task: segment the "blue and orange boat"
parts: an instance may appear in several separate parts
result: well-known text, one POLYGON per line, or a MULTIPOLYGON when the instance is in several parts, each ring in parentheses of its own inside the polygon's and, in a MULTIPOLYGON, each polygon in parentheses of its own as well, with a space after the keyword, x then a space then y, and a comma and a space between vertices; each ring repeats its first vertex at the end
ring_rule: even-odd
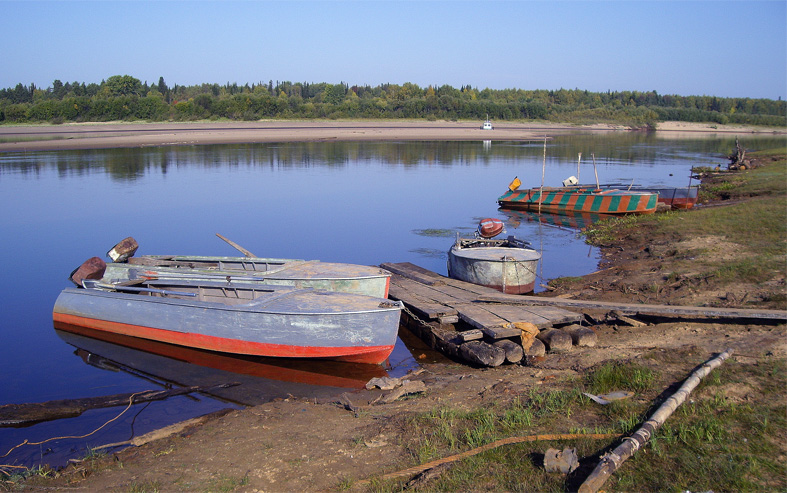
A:
POLYGON ((243 355, 294 358, 315 358, 360 363, 381 364, 388 358, 396 343, 402 304, 385 299, 349 293, 243 283, 185 280, 149 280, 140 282, 108 284, 95 280, 84 279, 82 288, 65 288, 57 298, 53 311, 53 321, 66 327, 74 326, 198 349, 243 355))
POLYGON ((516 178, 509 186, 509 190, 498 198, 498 204, 504 208, 563 214, 568 213, 588 213, 617 215, 630 214, 649 214, 656 211, 659 193, 640 191, 613 189, 604 189, 593 187, 543 187, 519 190, 521 182, 516 178))

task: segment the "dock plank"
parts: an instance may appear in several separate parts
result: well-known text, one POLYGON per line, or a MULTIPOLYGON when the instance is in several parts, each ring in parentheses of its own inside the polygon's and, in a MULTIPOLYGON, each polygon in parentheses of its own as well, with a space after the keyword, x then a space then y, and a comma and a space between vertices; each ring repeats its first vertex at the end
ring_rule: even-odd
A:
POLYGON ((449 278, 407 262, 381 264, 382 267, 391 272, 390 296, 405 303, 410 310, 431 320, 437 320, 443 323, 455 323, 461 321, 484 334, 486 338, 494 340, 520 336, 520 330, 512 326, 516 322, 529 322, 540 328, 548 328, 557 323, 576 322, 582 315, 558 307, 527 304, 499 300, 494 296, 503 294, 493 289, 449 278))

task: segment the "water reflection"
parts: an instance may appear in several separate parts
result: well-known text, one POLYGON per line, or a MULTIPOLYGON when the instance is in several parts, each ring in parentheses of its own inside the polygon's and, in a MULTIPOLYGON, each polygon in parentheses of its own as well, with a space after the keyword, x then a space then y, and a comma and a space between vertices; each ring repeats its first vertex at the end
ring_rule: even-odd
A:
MULTIPOLYGON (((457 166, 489 162, 495 160, 532 160, 539 163, 543 160, 543 142, 464 142, 449 141, 441 142, 318 142, 242 144, 202 146, 165 146, 140 149, 101 149, 30 153, 0 153, 0 174, 11 172, 36 175, 47 169, 55 169, 60 176, 82 175, 98 171, 107 173, 117 180, 135 181, 153 170, 165 174, 173 167, 191 166, 206 169, 229 168, 299 169, 317 167, 338 168, 367 163, 381 163, 386 166, 407 168, 420 165, 457 166)), ((547 163, 577 162, 578 152, 588 164, 591 154, 595 155, 598 166, 621 165, 651 165, 665 157, 665 141, 669 141, 670 134, 635 132, 607 133, 603 135, 573 132, 547 140, 547 163)), ((672 158, 681 157, 687 160, 687 173, 692 165, 714 165, 723 162, 734 144, 735 135, 726 135, 715 138, 673 141, 668 151, 672 158)), ((753 136, 742 141, 749 151, 770 147, 780 137, 753 136)))
POLYGON ((389 376, 384 366, 321 361, 317 362, 236 356, 173 345, 114 334, 104 333, 66 324, 55 324, 57 336, 76 349, 75 353, 86 363, 104 370, 122 371, 137 377, 156 382, 165 387, 212 387, 223 384, 238 383, 232 387, 207 390, 204 394, 223 401, 245 406, 257 405, 279 398, 295 397, 328 398, 338 395, 344 389, 362 389, 371 378, 389 376))
POLYGON ((563 214, 540 213, 531 211, 522 211, 504 208, 499 209, 500 214, 506 217, 506 224, 511 227, 516 228, 520 228, 523 223, 538 223, 557 227, 566 228, 579 231, 595 222, 615 217, 615 216, 607 214, 587 213, 575 213, 567 212, 563 214))

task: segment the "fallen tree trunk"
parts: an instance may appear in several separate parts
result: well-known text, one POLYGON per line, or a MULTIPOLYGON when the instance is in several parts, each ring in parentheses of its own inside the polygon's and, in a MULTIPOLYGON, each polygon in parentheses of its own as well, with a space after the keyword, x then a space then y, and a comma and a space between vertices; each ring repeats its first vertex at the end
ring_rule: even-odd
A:
POLYGON ((196 386, 154 391, 148 391, 135 394, 131 393, 89 398, 57 400, 40 403, 10 404, 0 406, 0 427, 16 427, 32 425, 39 422, 65 418, 75 417, 90 409, 124 406, 138 403, 164 399, 169 397, 214 389, 232 387, 236 383, 204 387, 196 386))
POLYGON ((586 479, 579 488, 579 493, 596 493, 606 481, 620 466, 626 460, 630 457, 641 447, 645 445, 655 432, 676 409, 683 403, 704 377, 708 375, 713 369, 721 365, 726 358, 731 354, 732 350, 728 349, 714 358, 705 363, 689 377, 677 391, 661 405, 651 417, 630 437, 625 438, 622 443, 610 453, 604 455, 594 470, 586 479))

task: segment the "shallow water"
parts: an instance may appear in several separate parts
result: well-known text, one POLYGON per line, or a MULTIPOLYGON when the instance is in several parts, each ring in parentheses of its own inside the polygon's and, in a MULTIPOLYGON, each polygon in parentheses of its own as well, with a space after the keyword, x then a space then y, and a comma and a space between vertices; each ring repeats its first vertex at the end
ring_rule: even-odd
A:
MULTIPOLYGON (((537 222, 531 215, 498 211, 496 199, 516 175, 528 186, 540 186, 543 166, 544 184, 554 186, 577 171, 577 153, 582 152, 580 182, 594 182, 593 153, 600 181, 666 186, 688 186, 690 167, 724 165, 735 136, 671 140, 645 134, 568 134, 548 142, 545 160, 543 142, 406 142, 302 143, 173 147, 0 154, 0 202, 5 282, 1 284, 3 345, 0 372, 4 377, 0 405, 115 394, 228 378, 225 367, 214 368, 147 352, 66 337, 53 329, 51 309, 70 272, 90 256, 102 256, 123 237, 132 236, 140 243, 139 254, 237 255, 236 251, 215 236, 218 232, 259 255, 375 265, 385 262, 410 262, 445 275, 446 253, 456 233, 470 234, 482 217, 506 219, 507 231, 529 241, 543 254, 537 285, 556 277, 580 275, 596 270, 599 251, 584 244, 571 226, 537 222)), ((262 361, 239 361, 224 362, 247 382, 236 396, 197 394, 134 406, 120 419, 94 435, 20 447, 0 463, 29 465, 43 461, 62 465, 68 458, 84 456, 88 447, 121 441, 172 423, 220 409, 257 403, 290 394, 327 395, 345 387, 326 387, 324 375, 315 389, 310 382, 290 382, 283 375, 314 374, 313 369, 281 369, 262 361)), ((22 440, 40 441, 50 437, 85 435, 122 410, 112 408, 24 428, 0 428, 0 456, 22 440)), ((415 366, 412 347, 399 341, 387 373, 396 376, 415 366)), ((775 145, 773 138, 742 141, 750 149, 775 145)), ((360 371, 357 381, 369 376, 360 371)))

